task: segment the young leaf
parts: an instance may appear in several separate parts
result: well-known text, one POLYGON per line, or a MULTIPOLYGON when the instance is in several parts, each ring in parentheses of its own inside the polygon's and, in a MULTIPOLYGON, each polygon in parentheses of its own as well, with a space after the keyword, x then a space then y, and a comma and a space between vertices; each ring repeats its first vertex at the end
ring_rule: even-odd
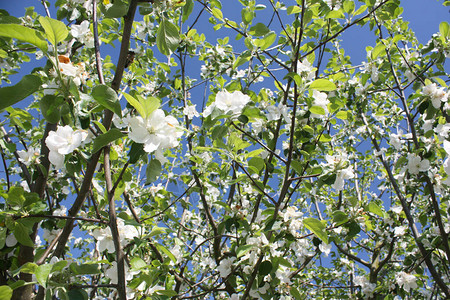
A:
POLYGON ((311 89, 315 89, 321 91, 332 91, 337 89, 336 85, 332 82, 326 79, 320 78, 322 79, 318 79, 312 82, 310 86, 311 89))
POLYGON ((13 291, 10 287, 6 285, 2 285, 1 287, 0 285, 0 300, 10 300, 12 297, 13 291))
POLYGON ((43 38, 39 32, 35 30, 21 25, 15 24, 0 24, 0 36, 17 39, 23 42, 32 44, 36 46, 47 53, 48 45, 47 41, 43 38))
POLYGON ((51 264, 44 264, 37 267, 35 274, 36 278, 39 284, 43 286, 45 289, 47 281, 47 280, 50 273, 52 269, 53 265, 51 264))
POLYGON ((194 4, 193 0, 187 0, 185 4, 182 9, 182 22, 184 23, 188 18, 192 12, 193 10, 194 4))
POLYGON ((105 13, 105 17, 110 18, 119 18, 123 16, 127 13, 128 9, 128 5, 124 3, 121 1, 114 1, 114 3, 105 13))
POLYGON ((19 243, 25 246, 34 247, 34 244, 30 237, 28 230, 26 226, 19 222, 18 221, 15 225, 14 230, 14 232, 13 232, 16 239, 19 243))
POLYGON ((157 42, 157 46, 159 50, 162 54, 167 55, 176 50, 179 44, 180 40, 178 29, 176 25, 167 20, 163 20, 159 25, 157 32, 157 36, 156 38, 157 42))
POLYGON ((307 218, 303 220, 303 224, 319 238, 328 245, 328 236, 325 230, 326 229, 326 225, 322 222, 321 221, 314 218, 307 218))
POLYGON ((325 111, 323 107, 319 106, 313 106, 308 110, 312 113, 318 115, 325 115, 325 111))
POLYGON ((301 8, 298 6, 289 6, 287 9, 287 13, 288 15, 292 14, 299 13, 301 12, 301 8))
POLYGON ((146 183, 147 184, 148 184, 155 181, 158 177, 160 174, 162 170, 161 163, 156 159, 152 159, 147 166, 146 173, 146 178, 147 176, 146 183))
POLYGON ((155 97, 149 97, 146 99, 139 95, 136 95, 136 96, 138 100, 141 104, 145 112, 145 116, 148 116, 154 112, 155 110, 159 108, 161 102, 160 99, 159 99, 155 97))
POLYGON ((106 108, 110 110, 120 117, 122 117, 122 113, 120 104, 117 97, 117 93, 111 88, 105 85, 96 85, 92 91, 92 97, 101 105, 106 108))
POLYGON ((249 33, 254 36, 263 36, 270 32, 270 31, 267 27, 267 26, 262 23, 257 23, 256 25, 251 27, 249 33))
POLYGON ((50 43, 54 45, 56 45, 60 42, 64 41, 65 39, 68 35, 69 31, 68 31, 66 26, 63 22, 47 17, 42 17, 42 15, 39 19, 40 24, 41 24, 44 29, 46 36, 50 43))
POLYGON ((121 138, 125 135, 118 129, 114 128, 103 134, 96 137, 94 141, 93 148, 93 153, 95 153, 105 146, 106 145, 116 140, 117 139, 121 138))
POLYGON ((54 124, 58 123, 61 115, 59 107, 62 101, 61 102, 62 99, 57 97, 54 95, 48 94, 50 95, 44 95, 39 102, 40 107, 42 115, 43 115, 47 122, 54 124))
POLYGON ((15 104, 29 96, 38 90, 42 83, 40 78, 35 75, 25 75, 16 85, 7 87, 0 88, 0 110, 1 110, 15 104))
POLYGON ((247 253, 253 248, 255 247, 255 245, 249 244, 246 244, 239 246, 236 251, 236 257, 239 258, 247 253))
POLYGON ((177 260, 176 258, 167 248, 160 244, 156 244, 157 249, 163 252, 164 252, 175 264, 177 260))
POLYGON ((145 120, 146 116, 147 118, 146 111, 141 103, 136 99, 132 96, 128 94, 124 93, 123 95, 124 95, 128 103, 134 107, 137 111, 145 120))

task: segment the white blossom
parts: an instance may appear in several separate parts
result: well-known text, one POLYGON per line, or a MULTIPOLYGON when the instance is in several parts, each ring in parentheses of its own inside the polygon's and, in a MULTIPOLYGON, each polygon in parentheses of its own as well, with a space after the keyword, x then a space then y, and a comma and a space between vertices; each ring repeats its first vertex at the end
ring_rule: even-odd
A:
POLYGON ((57 131, 50 131, 48 136, 45 141, 46 144, 50 151, 49 154, 49 158, 50 162, 54 165, 56 169, 61 169, 64 165, 64 159, 65 155, 70 154, 84 142, 88 136, 87 131, 83 130, 78 130, 74 131, 70 126, 66 125, 67 126, 58 126, 57 131))
POLYGON ((250 96, 246 95, 239 91, 235 91, 231 93, 225 90, 226 91, 221 91, 217 93, 215 101, 204 110, 203 115, 205 117, 209 116, 212 112, 214 108, 220 109, 225 113, 231 112, 234 115, 240 114, 247 103, 250 101, 250 96))
POLYGON ((427 171, 430 167, 430 163, 429 160, 425 159, 422 160, 418 155, 411 153, 409 153, 407 159, 408 159, 407 168, 410 174, 418 174, 419 172, 423 172, 427 171))
POLYGON ((39 156, 39 152, 35 148, 31 147, 29 147, 27 151, 23 150, 16 151, 19 157, 19 161, 26 165, 26 166, 30 166, 30 164, 34 162, 36 157, 39 156))
POLYGON ((399 286, 403 288, 407 293, 408 291, 409 293, 410 289, 414 289, 418 287, 416 281, 416 277, 413 275, 402 271, 396 274, 396 281, 399 286))
MULTIPOLYGON (((313 96, 314 100, 312 105, 315 106, 317 106, 323 108, 325 112, 325 113, 325 117, 328 113, 328 107, 329 101, 326 93, 323 93, 316 90, 313 90, 313 96)), ((324 116, 311 113, 311 117, 318 118, 323 118, 324 116)))
POLYGON ((155 109, 145 120, 140 116, 131 117, 128 122, 130 127, 129 138, 135 142, 144 144, 144 151, 150 153, 155 152, 155 156, 160 160, 163 160, 162 153, 163 150, 178 146, 180 137, 182 136, 182 132, 176 119, 172 116, 165 116, 164 111, 160 109, 155 109))
POLYGON ((229 257, 231 258, 226 258, 222 260, 217 268, 218 272, 219 270, 220 275, 222 278, 226 278, 231 272, 231 268, 235 259, 234 257, 229 257))
POLYGON ((90 24, 88 20, 84 20, 80 25, 76 25, 76 24, 71 25, 71 35, 89 48, 93 48, 94 46, 94 38, 92 33, 89 28, 90 24))
POLYGON ((188 118, 189 119, 193 119, 193 117, 198 117, 200 116, 196 109, 196 105, 189 105, 185 107, 184 106, 183 112, 188 118))
POLYGON ((423 88, 423 94, 429 97, 430 97, 432 104, 436 109, 440 108, 442 102, 447 102, 448 98, 448 93, 446 93, 444 88, 438 88, 436 84, 435 83, 431 83, 423 88))

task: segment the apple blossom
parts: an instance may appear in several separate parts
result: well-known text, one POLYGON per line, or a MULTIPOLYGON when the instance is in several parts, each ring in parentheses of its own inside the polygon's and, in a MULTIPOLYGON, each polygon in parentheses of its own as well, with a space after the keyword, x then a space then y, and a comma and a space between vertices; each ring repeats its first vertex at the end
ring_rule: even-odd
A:
POLYGON ((135 142, 144 144, 144 150, 149 153, 157 152, 154 155, 159 155, 158 157, 162 159, 162 150, 172 148, 178 146, 179 140, 183 133, 179 127, 178 121, 172 116, 165 116, 164 110, 156 109, 145 120, 140 116, 131 117, 128 121, 129 127, 130 127, 129 138, 135 142))
POLYGON ((58 126, 57 131, 50 131, 48 136, 45 141, 46 144, 50 151, 49 156, 50 162, 54 165, 56 169, 61 169, 64 165, 64 156, 71 153, 82 144, 87 139, 88 135, 87 131, 83 130, 73 130, 70 126, 66 125, 67 126, 58 126))
POLYGON ((402 272, 397 273, 396 277, 396 281, 399 286, 403 288, 407 293, 408 291, 409 293, 410 289, 414 289, 418 287, 416 280, 417 278, 413 275, 402 271, 402 272))
POLYGON ((247 103, 250 102, 250 96, 246 95, 239 91, 235 91, 231 93, 225 90, 226 91, 221 91, 217 93, 215 101, 204 110, 203 115, 205 117, 209 116, 212 112, 214 108, 218 108, 225 113, 229 113, 230 112, 234 115, 240 114, 247 103))

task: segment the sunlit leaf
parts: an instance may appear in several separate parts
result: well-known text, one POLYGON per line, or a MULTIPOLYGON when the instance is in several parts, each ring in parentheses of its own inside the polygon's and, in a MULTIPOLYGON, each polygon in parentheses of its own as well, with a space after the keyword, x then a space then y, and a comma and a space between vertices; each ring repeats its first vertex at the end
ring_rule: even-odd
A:
POLYGON ((17 39, 23 42, 29 43, 34 45, 46 52, 48 48, 48 44, 47 42, 38 31, 21 25, 15 24, 0 24, 0 36, 17 39))
POLYGON ((29 96, 38 90, 42 84, 41 80, 38 76, 34 75, 25 75, 17 84, 13 86, 5 87, 0 88, 0 110, 1 110, 15 104, 29 96))
POLYGON ((179 35, 179 31, 176 25, 167 20, 163 20, 159 25, 157 32, 157 36, 156 39, 158 48, 161 53, 165 55, 169 55, 176 50, 179 45, 180 39, 179 35))
POLYGON ((48 17, 44 17, 40 16, 39 21, 44 29, 46 36, 50 43, 54 45, 56 45, 60 42, 64 41, 68 35, 69 32, 66 25, 62 22, 48 17))
POLYGON ((95 86, 92 91, 92 96, 97 102, 98 103, 104 107, 110 110, 120 117, 122 117, 122 113, 120 104, 118 100, 117 93, 111 88, 105 85, 100 85, 95 86))
POLYGON ((305 226, 305 227, 312 231, 317 237, 327 244, 328 244, 328 235, 326 231, 325 232, 326 226, 326 225, 321 221, 314 218, 306 218, 302 221, 305 226))

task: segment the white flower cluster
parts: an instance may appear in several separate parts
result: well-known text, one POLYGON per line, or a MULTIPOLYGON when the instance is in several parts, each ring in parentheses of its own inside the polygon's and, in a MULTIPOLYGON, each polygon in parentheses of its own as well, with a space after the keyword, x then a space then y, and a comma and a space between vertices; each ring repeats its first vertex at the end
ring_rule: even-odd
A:
POLYGON ((420 172, 425 172, 429 170, 430 168, 430 164, 429 160, 425 159, 420 159, 422 158, 417 155, 412 153, 409 153, 407 159, 408 159, 407 168, 410 174, 417 174, 420 172))
POLYGON ((343 153, 344 154, 332 155, 326 155, 325 158, 327 162, 326 166, 331 167, 336 174, 336 179, 332 187, 339 191, 343 190, 344 184, 344 180, 354 178, 353 166, 349 164, 347 155, 343 153))
POLYGON ((39 160, 37 158, 39 155, 40 154, 37 149, 33 148, 34 147, 30 147, 26 150, 21 150, 17 151, 17 153, 19 157, 19 161, 26 165, 27 167, 31 165, 34 162, 39 162, 39 160))
POLYGON ((443 101, 444 103, 448 101, 448 93, 446 93, 444 88, 438 88, 436 84, 434 83, 430 83, 432 84, 426 85, 423 89, 423 94, 429 97, 430 97, 432 104, 434 108, 439 109, 443 101))
POLYGON ((328 109, 328 104, 330 103, 327 97, 327 94, 325 93, 320 92, 316 90, 313 90, 313 96, 314 100, 313 102, 313 106, 317 106, 323 108, 325 112, 325 115, 323 115, 311 114, 311 117, 318 118, 323 118, 327 116, 329 112, 328 109))
POLYGON ((163 163, 167 160, 163 157, 163 150, 178 146, 179 140, 183 133, 180 128, 177 119, 172 116, 166 116, 163 110, 159 109, 156 109, 145 119, 140 116, 136 116, 129 118, 128 122, 129 128, 130 126, 129 138, 135 142, 144 144, 144 150, 148 153, 154 153, 156 158, 163 163))
POLYGON ((81 62, 75 65, 70 61, 70 58, 64 55, 59 55, 58 58, 58 64, 54 61, 53 63, 55 66, 58 65, 59 71, 64 75, 72 78, 75 84, 78 85, 85 83, 86 80, 89 76, 87 72, 85 70, 85 63, 81 62))
POLYGON ((65 155, 72 153, 73 151, 84 143, 88 142, 88 132, 84 130, 74 130, 69 126, 67 125, 62 127, 59 125, 56 131, 50 131, 48 136, 45 141, 46 144, 50 151, 49 154, 49 160, 56 169, 60 169, 64 167, 64 161, 65 155))
POLYGON ((79 25, 73 24, 71 27, 71 32, 70 30, 71 35, 75 38, 80 42, 84 44, 89 48, 93 48, 94 46, 94 37, 91 31, 90 30, 90 25, 89 21, 85 20, 79 25))
POLYGON ((411 291, 410 290, 410 289, 414 289, 418 287, 417 283, 416 282, 416 278, 414 275, 406 273, 402 271, 403 272, 399 272, 396 276, 396 280, 397 284, 401 287, 407 292, 411 291))
MULTIPOLYGON (((91 235, 98 241, 96 246, 98 251, 101 252, 107 250, 108 253, 115 253, 115 249, 111 231, 109 227, 102 229, 95 229, 91 235)), ((136 237, 139 237, 139 231, 134 226, 130 225, 126 225, 122 219, 118 219, 117 224, 118 229, 120 238, 120 242, 122 247, 126 246, 128 243, 136 237)))
POLYGON ((239 91, 235 91, 231 93, 227 91, 221 91, 217 93, 215 101, 204 110, 203 115, 205 117, 209 116, 215 108, 219 109, 225 113, 231 112, 234 116, 240 114, 247 103, 250 102, 250 96, 246 95, 239 91))

